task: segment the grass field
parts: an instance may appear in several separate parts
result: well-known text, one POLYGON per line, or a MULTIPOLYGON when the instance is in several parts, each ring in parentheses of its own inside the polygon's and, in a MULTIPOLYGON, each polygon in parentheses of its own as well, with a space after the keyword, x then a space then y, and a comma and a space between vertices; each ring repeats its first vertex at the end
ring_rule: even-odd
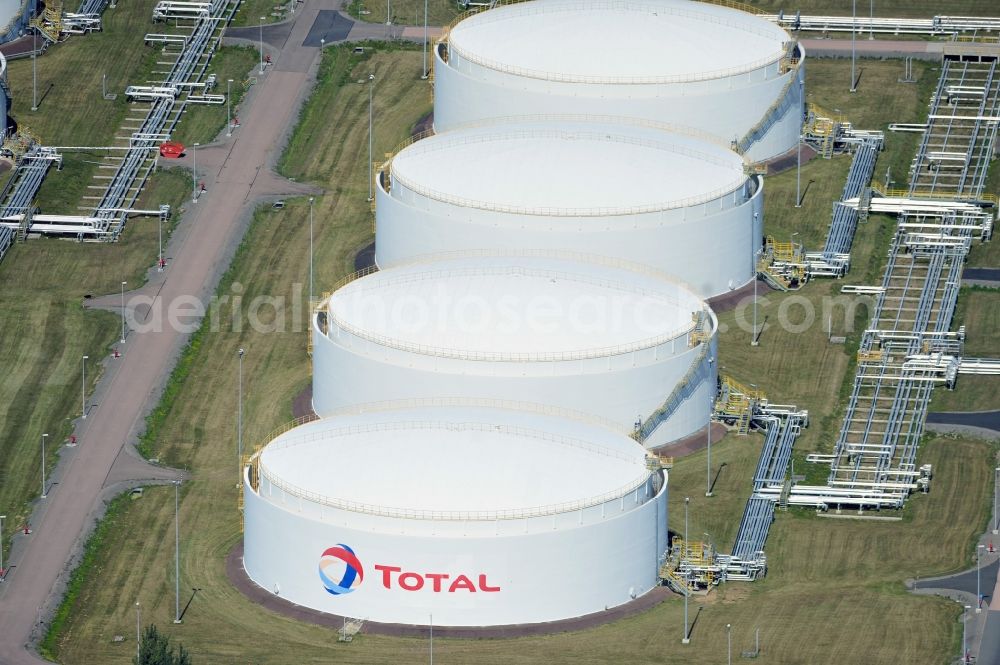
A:
MULTIPOLYGON (((935 464, 934 492, 913 498, 902 523, 883 524, 823 519, 801 511, 779 514, 769 545, 770 577, 754 585, 732 584, 694 605, 701 610, 690 647, 680 646, 682 603, 675 598, 638 617, 585 632, 511 640, 435 640, 435 658, 444 663, 568 665, 607 663, 717 663, 725 660, 725 625, 731 622, 736 653, 751 646, 754 627, 760 627, 765 661, 773 663, 849 663, 944 662, 959 649, 960 629, 954 602, 903 594, 902 578, 961 568, 968 562, 970 538, 986 522, 992 449, 982 442, 939 439, 926 442, 920 461, 935 464)), ((291 416, 290 400, 310 381, 304 332, 263 335, 245 331, 201 335, 188 376, 169 403, 154 454, 194 472, 181 497, 183 603, 199 587, 181 627, 172 625, 172 577, 172 564, 172 492, 155 488, 117 514, 68 612, 68 622, 52 642, 64 663, 127 663, 135 643, 112 643, 113 635, 130 635, 134 627, 134 601, 141 601, 144 617, 190 649, 197 663, 364 663, 374 665, 422 662, 428 645, 423 640, 362 636, 350 645, 336 645, 334 632, 272 615, 244 599, 225 579, 222 560, 240 537, 234 485, 235 467, 236 349, 246 347, 246 441, 252 443, 291 416)), ((367 94, 355 81, 374 69, 386 99, 413 101, 376 105, 376 155, 391 149, 429 108, 425 86, 411 75, 420 52, 380 52, 366 63, 342 49, 329 49, 313 96, 281 165, 288 175, 322 184, 332 194, 317 200, 317 281, 321 289, 350 270, 354 250, 371 240, 371 227, 367 201, 367 133, 346 129, 361 126, 367 113, 367 94)), ((731 332, 722 338, 720 362, 742 378, 757 379, 776 401, 795 401, 820 413, 836 411, 835 392, 849 369, 849 352, 810 337, 824 333, 818 326, 794 338, 769 329, 751 354, 746 333, 731 332)), ((683 497, 689 495, 692 538, 705 533, 725 550, 730 547, 761 444, 760 437, 729 437, 713 448, 713 466, 724 463, 713 499, 704 498, 706 460, 704 451, 680 460, 671 473, 671 526, 681 528, 683 497)), ((307 230, 288 232, 306 210, 298 200, 280 212, 260 211, 220 289, 240 281, 247 299, 261 292, 289 296, 292 284, 306 279, 307 230)), ((862 227, 856 246, 874 262, 885 242, 884 226, 874 221, 862 227)), ((770 191, 786 191, 795 173, 769 179, 770 191)), ((811 284, 811 299, 835 289, 839 282, 811 284)), ((822 417, 814 418, 810 432, 823 433, 822 417)))
MULTIPOLYGON (((216 73, 218 83, 213 94, 226 94, 227 80, 231 78, 232 112, 234 116, 239 117, 239 106, 245 94, 243 83, 249 72, 258 65, 258 52, 256 48, 226 46, 217 50, 212 59, 212 66, 208 73, 216 73)), ((189 104, 172 138, 187 145, 197 142, 206 143, 212 141, 226 127, 227 109, 226 105, 205 105, 189 104)))
MULTIPOLYGON (((27 500, 40 492, 41 433, 49 433, 47 461, 50 467, 56 462, 55 449, 70 433, 70 417, 78 417, 81 407, 81 356, 88 355, 88 392, 99 376, 99 363, 107 357, 111 344, 118 336, 120 320, 114 313, 83 310, 84 295, 117 292, 121 279, 137 286, 144 281, 146 269, 155 264, 157 248, 157 227, 155 219, 135 219, 128 224, 119 244, 79 244, 66 240, 40 239, 15 247, 0 265, 0 350, 6 359, 5 371, 0 379, 0 422, 4 423, 0 440, 0 514, 9 515, 8 525, 21 525, 28 511, 27 500)), ((187 193, 187 178, 178 173, 160 173, 143 196, 143 204, 171 203, 177 212, 187 193)))
MULTIPOLYGON (((389 0, 351 0, 343 10, 356 20, 377 23, 385 23, 389 11, 392 24, 417 25, 422 26, 424 21, 424 0, 389 0)), ((449 24, 463 11, 455 0, 427 0, 428 26, 441 26, 449 24)))
MULTIPOLYGON (((944 5, 938 0, 882 0, 866 3, 862 1, 857 3, 857 16, 866 17, 873 13, 877 17, 927 18, 937 15, 945 14, 955 16, 971 15, 980 16, 1000 16, 1000 11, 993 0, 951 0, 944 5)), ((783 8, 786 14, 801 10, 803 14, 820 15, 843 15, 850 16, 852 12, 851 4, 844 2, 832 2, 828 0, 796 0, 792 3, 785 0, 748 0, 746 4, 764 11, 774 13, 783 8)))

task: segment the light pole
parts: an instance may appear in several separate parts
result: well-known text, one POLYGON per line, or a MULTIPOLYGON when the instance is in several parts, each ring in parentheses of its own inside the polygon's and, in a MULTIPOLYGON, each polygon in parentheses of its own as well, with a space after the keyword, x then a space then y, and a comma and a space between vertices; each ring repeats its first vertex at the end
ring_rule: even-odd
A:
POLYGON ((231 95, 231 85, 234 79, 227 79, 227 137, 231 137, 232 135, 231 95))
POLYGON ((121 342, 123 345, 126 341, 126 323, 125 306, 124 291, 128 281, 121 281, 121 309, 122 327, 121 342))
POLYGON ((192 181, 192 201, 197 203, 198 199, 197 174, 197 149, 201 143, 195 142, 193 145, 193 158, 192 181))
POLYGON ((387 0, 387 16, 386 25, 391 25, 391 0, 387 0))
POLYGON ((981 602, 982 598, 980 582, 981 573, 980 571, 981 553, 985 546, 981 544, 978 544, 976 549, 977 557, 977 595, 976 593, 977 601, 977 605, 975 611, 977 614, 981 613, 981 602))
POLYGON ((175 615, 174 624, 181 624, 179 604, 179 497, 179 491, 180 481, 173 481, 175 489, 175 615))
POLYGON ((870 0, 870 21, 869 40, 874 40, 874 32, 873 34, 874 26, 874 0, 870 0))
MULTIPOLYGON (((754 289, 753 290, 753 326, 751 340, 751 346, 755 347, 759 345, 759 341, 757 332, 758 310, 758 268, 757 264, 760 258, 761 249, 759 246, 753 251, 752 258, 752 277, 754 289)), ((754 243, 758 242, 756 231, 756 222, 759 213, 754 212, 754 229, 752 233, 755 239, 754 243)))
POLYGON ((5 569, 3 563, 3 520, 6 519, 6 515, 0 515, 0 582, 2 582, 5 575, 5 569))
POLYGON ((852 47, 851 52, 852 56, 851 71, 851 81, 850 92, 852 93, 856 92, 856 76, 855 72, 856 62, 856 44, 857 22, 856 8, 857 0, 852 0, 852 47))
MULTIPOLYGON (((797 161, 796 184, 796 199, 795 208, 801 208, 802 201, 801 196, 801 158, 802 136, 800 131, 798 138, 797 145, 797 161)), ((804 81, 800 78, 799 84, 800 90, 800 100, 804 100, 804 81)))
POLYGON ((162 273, 164 264, 163 257, 162 228, 162 223, 164 215, 161 207, 161 214, 158 215, 158 252, 157 271, 162 273))
POLYGON ((263 75, 264 71, 263 46, 262 31, 263 23, 266 17, 260 17, 259 22, 259 74, 263 75))
POLYGON ((31 59, 32 59, 32 79, 33 89, 32 104, 31 111, 38 111, 37 102, 37 78, 36 74, 37 66, 36 64, 37 60, 37 29, 33 31, 33 47, 31 59))
POLYGON ((85 375, 86 360, 90 357, 87 355, 83 355, 81 367, 82 367, 81 394, 81 399, 82 419, 86 419, 87 416, 86 411, 86 373, 85 375))
POLYGON ((368 201, 370 202, 374 199, 373 190, 373 88, 375 79, 374 74, 369 74, 369 158, 368 162, 369 178, 369 192, 368 201))
POLYGON ((1000 484, 998 484, 998 480, 1000 480, 1000 467, 995 468, 995 481, 994 504, 994 526, 992 531, 995 536, 1000 530, 1000 515, 998 515, 998 507, 1000 507, 1000 484))
POLYGON ((140 662, 141 654, 140 655, 141 635, 141 631, 140 627, 141 619, 141 613, 140 604, 137 600, 135 604, 136 610, 137 644, 136 649, 136 653, 137 663, 140 662))
POLYGON ((238 351, 239 364, 238 383, 238 433, 237 449, 238 465, 238 489, 242 484, 242 427, 243 405, 243 357, 245 353, 245 349, 241 348, 238 351))
POLYGON ((428 40, 428 0, 425 0, 424 5, 424 20, 423 43, 423 66, 421 79, 426 80, 428 77, 428 71, 427 62, 428 58, 427 54, 428 40))
POLYGON ((732 665, 732 660, 731 637, 731 624, 726 623, 727 641, 727 665, 732 665))
POLYGON ((967 636, 967 617, 968 609, 970 609, 970 605, 964 605, 963 618, 963 644, 962 663, 968 663, 967 655, 968 657, 967 636))
POLYGON ((433 665, 434 660, 433 643, 433 616, 431 613, 429 616, 430 640, 429 651, 430 661, 430 665, 433 665))
POLYGON ((707 457, 706 472, 706 497, 712 497, 711 484, 711 418, 714 408, 714 400, 709 400, 709 415, 706 427, 707 457))
MULTIPOLYGON (((688 591, 685 581, 684 598, 684 634, 682 640, 682 644, 689 644, 688 604, 688 591)), ((688 517, 689 497, 685 497, 685 515, 684 538, 684 553, 682 557, 686 558, 686 554, 688 549, 688 517)))
POLYGON ((310 197, 309 200, 309 260, 309 299, 311 304, 313 299, 314 287, 314 237, 313 214, 314 197, 310 197))
POLYGON ((47 498, 47 494, 46 489, 47 485, 46 480, 45 455, 45 439, 49 436, 46 432, 41 435, 41 498, 43 499, 47 498))

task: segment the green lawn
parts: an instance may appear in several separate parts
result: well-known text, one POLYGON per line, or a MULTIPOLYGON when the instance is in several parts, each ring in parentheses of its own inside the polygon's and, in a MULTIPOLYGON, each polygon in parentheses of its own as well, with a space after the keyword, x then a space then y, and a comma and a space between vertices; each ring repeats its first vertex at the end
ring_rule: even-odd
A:
MULTIPOLYGON (((212 93, 226 95, 227 81, 232 78, 233 82, 230 86, 232 114, 238 118, 240 104, 246 94, 242 82, 248 78, 248 73, 257 66, 259 54, 255 48, 226 46, 215 52, 209 73, 216 73, 218 83, 212 93)), ((213 141, 226 128, 227 112, 227 105, 210 105, 188 104, 183 117, 172 137, 173 139, 189 145, 195 142, 207 143, 213 141)))
MULTIPOLYGON (((47 462, 50 467, 56 462, 55 450, 70 434, 70 417, 79 417, 81 406, 82 355, 89 355, 87 376, 89 392, 99 376, 99 367, 119 334, 120 320, 114 313, 83 310, 84 296, 116 292, 122 279, 137 286, 144 281, 146 270, 155 264, 157 253, 157 220, 140 217, 129 222, 118 244, 77 243, 72 241, 44 238, 15 246, 0 265, 0 350, 7 362, 0 383, 0 480, 0 514, 9 515, 8 525, 21 525, 29 511, 26 501, 40 493, 41 433, 49 433, 47 462)), ((147 207, 161 203, 172 204, 178 216, 187 192, 187 178, 178 173, 159 173, 144 194, 141 205, 147 207)), ((167 235, 173 226, 166 224, 164 230, 167 235)))
MULTIPOLYGON (((937 15, 961 16, 965 15, 986 16, 1000 16, 1000 11, 993 0, 951 0, 944 4, 938 0, 881 0, 867 3, 857 2, 857 16, 866 17, 873 13, 878 17, 927 18, 937 15)), ((783 8, 786 14, 801 10, 803 14, 814 15, 833 15, 850 16, 852 12, 851 2, 832 2, 828 0, 797 0, 791 3, 784 0, 748 0, 746 4, 764 11, 774 13, 783 8)))
MULTIPOLYGON (((986 523, 992 450, 982 442, 942 439, 927 441, 920 459, 936 466, 933 493, 912 498, 901 523, 877 523, 831 520, 798 511, 779 514, 768 547, 770 576, 754 585, 733 583, 694 604, 701 610, 690 647, 680 646, 682 603, 677 597, 640 616, 584 632, 508 640, 435 640, 435 656, 440 662, 517 665, 592 665, 607 663, 724 663, 726 624, 731 624, 736 653, 751 646, 755 626, 760 628, 765 663, 944 663, 957 652, 960 635, 956 605, 944 599, 907 596, 901 584, 906 576, 958 569, 967 563, 972 535, 986 523)), ((164 406, 165 415, 151 450, 163 460, 193 470, 182 494, 182 587, 200 589, 180 627, 172 625, 173 600, 171 567, 172 492, 155 488, 116 514, 114 527, 103 534, 98 561, 80 585, 62 631, 52 641, 64 663, 128 663, 135 643, 113 643, 110 637, 134 630, 134 601, 142 602, 144 618, 190 649, 198 663, 363 663, 373 665, 421 662, 426 656, 426 641, 362 635, 349 645, 337 645, 335 632, 273 615, 243 598, 225 579, 223 559, 241 536, 233 478, 236 348, 246 347, 246 440, 252 444, 291 416, 290 401, 310 380, 305 333, 261 334, 245 332, 201 333, 191 354, 190 374, 164 406)), ((319 289, 350 271, 354 251, 372 239, 367 196, 367 135, 350 129, 362 125, 368 110, 365 88, 355 82, 373 70, 379 73, 383 98, 376 120, 377 156, 392 148, 430 107, 426 86, 409 74, 420 59, 419 51, 379 52, 364 62, 341 48, 327 52, 319 81, 281 165, 287 174, 323 185, 332 194, 317 200, 319 289)), ((837 391, 850 371, 850 349, 825 343, 820 325, 794 336, 773 325, 753 351, 730 313, 721 318, 732 327, 720 340, 720 364, 741 378, 758 382, 778 402, 796 402, 813 410, 812 443, 824 441, 839 423, 824 423, 838 410, 837 391)), ((704 498, 706 459, 704 451, 679 460, 670 475, 671 527, 681 530, 683 497, 690 496, 691 538, 706 536, 727 550, 731 545, 761 444, 760 437, 728 437, 712 448, 714 469, 724 463, 713 499, 704 498)), ((300 199, 281 211, 260 211, 220 289, 239 280, 248 299, 261 292, 288 296, 291 284, 306 278, 307 232, 296 227, 306 208, 300 199)), ((860 229, 857 245, 860 276, 876 268, 884 253, 887 224, 874 220, 860 229)), ((840 281, 810 284, 802 294, 810 301, 835 293, 840 281)), ((788 175, 769 179, 769 192, 788 192, 788 175)), ((829 221, 826 216, 806 222, 819 230, 829 221)), ((768 218, 779 203, 768 203, 768 218)))
MULTIPOLYGON (((425 2, 421 0, 357 0, 352 0, 343 10, 356 20, 377 23, 385 23, 388 11, 393 24, 399 24, 420 26, 424 25, 424 14, 425 2)), ((455 0, 426 0, 428 26, 441 26, 450 24, 463 11, 455 0)))

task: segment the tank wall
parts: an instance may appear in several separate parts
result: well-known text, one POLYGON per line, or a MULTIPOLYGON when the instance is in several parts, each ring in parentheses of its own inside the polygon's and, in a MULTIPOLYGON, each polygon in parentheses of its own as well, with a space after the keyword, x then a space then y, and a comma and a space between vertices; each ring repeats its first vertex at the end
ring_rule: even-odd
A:
POLYGON ((620 605, 651 590, 658 582, 658 564, 667 539, 667 491, 665 482, 657 497, 637 508, 601 522, 569 529, 549 529, 543 532, 495 537, 405 536, 376 532, 357 526, 335 525, 314 520, 263 499, 245 484, 244 566, 248 575, 261 587, 299 605, 334 614, 380 622, 427 624, 431 614, 435 625, 471 626, 545 622, 584 615, 620 605), (363 569, 362 580, 348 594, 330 595, 317 575, 321 554, 328 548, 343 544, 351 547, 363 569), (436 575, 441 590, 435 590, 433 581, 436 575), (408 589, 400 585, 404 572, 408 589))
MULTIPOLYGON (((782 74, 778 63, 736 76, 692 82, 637 85, 591 84, 560 82, 517 76, 486 68, 453 55, 446 64, 441 58, 439 49, 435 49, 434 127, 437 132, 446 131, 461 123, 499 117, 545 114, 575 114, 620 115, 689 126, 709 132, 726 140, 739 140, 759 122, 767 110, 781 98, 788 82, 795 74, 794 70, 782 74)), ((796 144, 798 131, 798 126, 790 138, 784 128, 775 130, 774 137, 761 142, 754 159, 766 159, 791 150, 796 144)))
POLYGON ((487 249, 552 250, 599 254, 647 265, 685 282, 695 293, 706 298, 725 293, 748 282, 753 274, 753 253, 759 245, 762 228, 762 188, 758 186, 749 199, 742 190, 715 201, 693 207, 639 215, 585 218, 573 217, 516 215, 455 206, 418 195, 401 186, 387 194, 381 186, 377 188, 376 263, 386 269, 417 256, 441 252, 487 249))
MULTIPOLYGON (((347 406, 380 401, 443 397, 455 397, 525 401, 589 413, 616 422, 630 431, 637 419, 644 420, 659 408, 700 356, 699 347, 689 347, 685 339, 630 354, 575 361, 547 362, 482 362, 422 355, 391 349, 342 333, 338 340, 327 336, 313 326, 313 409, 321 417, 347 406)), ((649 446, 659 445, 688 435, 705 426, 708 419, 707 401, 716 388, 714 366, 698 373, 692 384, 692 399, 683 401, 647 442, 649 446)))

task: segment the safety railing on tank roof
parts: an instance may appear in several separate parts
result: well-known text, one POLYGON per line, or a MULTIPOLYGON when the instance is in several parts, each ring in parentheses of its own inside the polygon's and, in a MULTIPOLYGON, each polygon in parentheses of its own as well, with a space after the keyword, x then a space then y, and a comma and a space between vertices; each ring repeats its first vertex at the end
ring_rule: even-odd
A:
MULTIPOLYGON (((457 123, 450 126, 449 132, 480 127, 522 123, 530 124, 548 121, 556 123, 582 123, 620 125, 624 127, 639 127, 659 130, 667 134, 678 135, 697 139, 730 150, 731 145, 729 140, 704 130, 690 126, 635 117, 593 114, 532 114, 528 115, 517 115, 497 116, 457 123)), ((749 163, 745 157, 740 156, 745 163, 749 163)))
POLYGON ((270 484, 290 495, 302 498, 318 504, 355 512, 360 512, 382 516, 430 520, 491 520, 536 517, 579 510, 621 499, 646 485, 650 476, 645 453, 629 455, 619 451, 588 443, 581 440, 524 427, 483 423, 428 422, 424 421, 398 421, 400 422, 359 425, 304 433, 292 440, 287 439, 277 444, 281 448, 329 440, 333 437, 399 431, 425 430, 474 431, 509 434, 558 444, 642 466, 642 473, 636 480, 607 492, 580 500, 502 511, 431 511, 356 502, 329 496, 302 488, 281 478, 263 463, 260 451, 251 458, 251 463, 257 464, 258 478, 266 478, 270 484))
MULTIPOLYGON (((627 85, 686 83, 713 80, 744 74, 778 63, 786 56, 788 49, 784 42, 780 50, 773 54, 738 66, 687 74, 647 76, 599 76, 577 75, 518 67, 480 56, 471 54, 456 45, 449 30, 449 64, 453 55, 457 55, 469 62, 497 71, 523 77, 547 81, 571 83, 627 85)), ((669 14, 690 17, 765 37, 774 37, 773 32, 752 29, 732 21, 722 20, 718 17, 699 12, 670 8, 669 14)), ((566 3, 532 3, 531 14, 558 13, 572 8, 581 9, 593 9, 595 4, 603 4, 611 8, 621 7, 620 3, 599 3, 583 1, 570 6, 566 3)), ((480 22, 504 20, 504 16, 491 16, 492 12, 486 12, 476 16, 480 22)))
POLYGON ((731 0, 698 0, 703 3, 720 6, 756 15, 766 15, 766 12, 758 8, 748 4, 731 0))
MULTIPOLYGON (((386 336, 364 331, 338 320, 335 316, 329 315, 339 328, 356 337, 381 346, 409 353, 474 362, 520 362, 524 363, 577 361, 622 355, 655 347, 677 339, 691 331, 694 326, 690 325, 684 329, 679 329, 667 334, 645 339, 632 343, 583 350, 575 352, 543 352, 525 353, 464 350, 413 343, 386 336)), ((690 350, 685 346, 684 351, 690 350)))
POLYGON ((304 489, 276 477, 258 460, 259 478, 266 478, 271 485, 278 488, 287 494, 324 506, 356 513, 362 513, 384 517, 434 521, 491 521, 532 518, 579 511, 613 501, 622 500, 648 483, 648 475, 639 480, 598 496, 577 501, 526 508, 498 511, 434 511, 377 505, 334 498, 304 489))
MULTIPOLYGON (((691 302, 705 303, 703 299, 694 294, 694 290, 688 283, 649 265, 631 261, 621 258, 576 251, 544 249, 499 249, 467 249, 437 252, 419 255, 401 261, 393 266, 395 268, 461 259, 485 258, 506 259, 555 259, 583 263, 632 272, 657 279, 689 292, 691 302)), ((379 268, 373 265, 344 277, 334 285, 334 290, 375 272, 379 272, 379 268)), ((320 303, 321 307, 328 298, 324 298, 320 303)))
MULTIPOLYGON (((413 409, 431 407, 453 407, 480 408, 515 412, 566 419, 600 427, 615 432, 627 435, 632 432, 631 427, 591 413, 549 405, 523 401, 488 398, 456 397, 428 397, 379 401, 345 406, 325 412, 323 419, 327 419, 351 415, 360 415, 376 412, 413 409)), ((282 426, 282 433, 302 423, 293 420, 294 424, 282 426)), ((277 436, 277 433, 269 439, 265 439, 265 443, 277 436)), ((318 417, 311 417, 314 421, 318 417)))
MULTIPOLYGON (((742 169, 739 176, 723 186, 698 195, 657 203, 637 206, 576 208, 549 206, 523 206, 484 201, 455 195, 416 183, 408 177, 392 172, 392 180, 420 195, 448 204, 493 212, 548 217, 617 217, 673 210, 698 205, 725 197, 741 189, 746 181, 746 175, 742 169)), ((461 139, 453 139, 454 145, 495 142, 496 135, 509 139, 534 139, 539 137, 539 132, 520 131, 490 135, 465 137, 461 139)), ((693 149, 670 146, 671 152, 694 158, 708 158, 718 165, 724 165, 726 161, 713 158, 693 149)), ((619 142, 659 147, 656 143, 634 139, 619 142)), ((416 150, 420 150, 420 144, 416 144, 416 150)), ((431 151, 437 146, 425 148, 431 151)))
POLYGON ((569 270, 519 265, 465 265, 456 267, 438 266, 432 261, 422 261, 417 264, 426 267, 419 272, 395 271, 385 272, 369 281, 370 289, 376 289, 391 286, 462 277, 529 277, 547 279, 554 278, 632 294, 650 297, 679 309, 697 309, 706 308, 702 301, 692 294, 683 301, 676 295, 668 293, 664 288, 647 288, 627 279, 615 279, 596 277, 569 270), (701 307, 691 307, 696 303, 701 307))
MULTIPOLYGON (((532 427, 476 421, 416 420, 408 419, 396 421, 343 425, 325 428, 311 428, 286 437, 281 442, 274 439, 268 444, 272 450, 289 448, 319 441, 327 441, 334 438, 399 431, 428 430, 445 430, 451 432, 471 431, 504 434, 551 443, 628 462, 645 459, 645 451, 627 452, 606 446, 532 427)), ((296 426, 287 431, 295 430, 296 426)), ((324 422, 332 422, 328 419, 324 422)))

